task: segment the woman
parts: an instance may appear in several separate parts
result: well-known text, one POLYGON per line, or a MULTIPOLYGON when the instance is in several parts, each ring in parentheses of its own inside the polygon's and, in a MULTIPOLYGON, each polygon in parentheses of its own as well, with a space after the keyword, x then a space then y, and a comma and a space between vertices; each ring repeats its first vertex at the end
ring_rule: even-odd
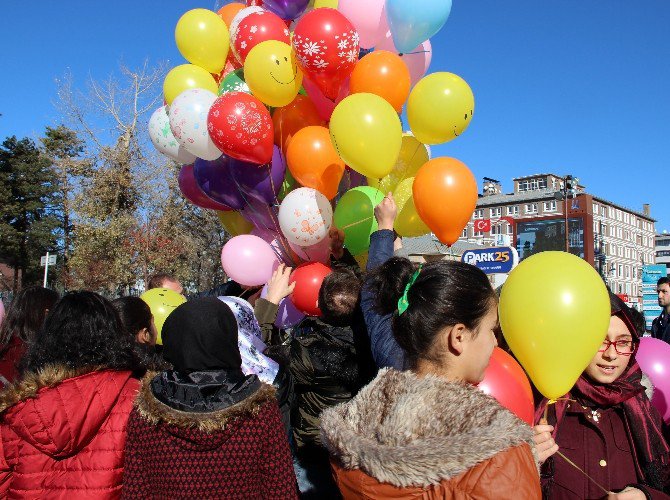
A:
POLYGON ((19 372, 19 364, 24 355, 28 343, 33 340, 37 332, 42 326, 47 313, 53 308, 59 297, 58 293, 52 290, 36 286, 32 286, 23 289, 18 293, 10 305, 0 328, 0 385, 6 386, 15 381, 19 372))
POLYGON ((416 269, 408 259, 393 257, 375 270, 368 283, 369 289, 376 291, 376 306, 380 315, 391 314, 393 335, 404 353, 405 372, 386 368, 350 402, 325 410, 321 418, 322 438, 330 452, 335 477, 344 498, 491 498, 540 498, 539 476, 532 450, 532 431, 528 426, 473 385, 481 381, 496 343, 494 332, 497 322, 497 298, 486 276, 475 267, 457 262, 439 261, 416 269))
POLYGON ((146 302, 137 297, 121 297, 113 301, 112 304, 118 312, 124 329, 129 336, 135 339, 138 344, 148 346, 153 346, 156 344, 157 334, 152 313, 150 308, 146 302))
POLYGON ((118 315, 109 301, 92 292, 74 292, 66 295, 56 304, 30 346, 26 356, 26 371, 18 382, 0 394, 0 428, 2 451, 0 458, 0 498, 60 498, 95 499, 120 497, 122 482, 126 424, 139 383, 131 374, 135 364, 132 342, 123 334, 118 315))
POLYGON ((273 387, 260 381, 256 375, 244 375, 238 343, 238 328, 235 317, 228 306, 216 298, 201 298, 184 303, 169 315, 162 329, 164 356, 175 369, 146 375, 129 421, 124 483, 124 498, 297 498, 295 478, 286 435, 282 425, 273 387))
MULTIPOLYGON (((670 491, 670 448, 663 434, 663 423, 656 409, 652 407, 641 382, 643 375, 635 359, 635 352, 640 340, 631 311, 619 298, 610 294, 611 312, 610 325, 603 344, 569 394, 547 409, 549 426, 544 422, 534 428, 538 452, 543 463, 542 471, 544 496, 552 499, 593 498, 606 498, 609 492, 620 492, 609 497, 623 499, 670 498, 661 491, 670 491), (559 450, 572 464, 554 453, 559 450)), ((536 416, 538 421, 543 420, 547 404, 546 399, 541 405, 536 416)))

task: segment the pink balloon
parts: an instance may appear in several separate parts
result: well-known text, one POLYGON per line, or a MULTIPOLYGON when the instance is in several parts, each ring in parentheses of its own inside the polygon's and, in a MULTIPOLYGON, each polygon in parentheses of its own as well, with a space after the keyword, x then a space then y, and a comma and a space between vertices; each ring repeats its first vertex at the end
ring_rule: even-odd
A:
POLYGON ((366 49, 371 48, 384 39, 385 35, 389 30, 385 8, 385 0, 339 0, 338 6, 338 10, 347 17, 354 26, 360 37, 360 47, 366 49))
POLYGON ((307 75, 303 75, 303 87, 314 104, 321 118, 327 121, 329 121, 336 105, 349 95, 349 83, 350 79, 347 77, 340 88, 340 89, 337 99, 333 101, 326 97, 312 80, 311 81, 307 75))
POLYGON ((403 61, 407 66, 410 72, 411 84, 413 87, 426 73, 430 65, 432 58, 432 47, 429 40, 425 41, 410 52, 401 54, 395 47, 390 30, 386 35, 382 42, 375 47, 376 50, 386 50, 400 55, 403 61))
POLYGON ((639 348, 635 355, 637 361, 641 369, 651 380, 654 386, 654 393, 651 402, 654 407, 658 410, 665 422, 670 423, 670 345, 661 340, 647 337, 641 339, 639 348))
POLYGON ((223 247, 221 257, 222 266, 227 275, 233 280, 243 285, 250 286, 258 286, 268 282, 279 263, 277 256, 269 244, 258 236, 250 235, 239 235, 229 240, 223 247))
POLYGON ((299 258, 306 262, 319 262, 330 266, 330 246, 331 242, 328 236, 325 239, 314 245, 307 247, 303 247, 290 243, 291 248, 299 258))

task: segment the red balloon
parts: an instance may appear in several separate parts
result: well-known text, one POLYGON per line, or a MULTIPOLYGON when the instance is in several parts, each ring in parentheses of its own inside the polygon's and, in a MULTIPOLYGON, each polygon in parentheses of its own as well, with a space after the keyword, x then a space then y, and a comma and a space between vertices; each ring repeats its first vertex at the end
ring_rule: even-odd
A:
POLYGON ((298 310, 307 315, 314 316, 320 316, 321 312, 317 305, 319 292, 322 283, 325 277, 332 272, 331 268, 319 262, 309 262, 299 266, 291 273, 290 283, 296 282, 295 288, 290 297, 290 299, 298 310))
POLYGON ((271 40, 275 40, 290 44, 290 32, 285 23, 280 17, 259 7, 255 7, 255 12, 250 13, 242 18, 236 17, 231 24, 230 34, 232 39, 230 45, 233 53, 240 64, 243 65, 249 52, 257 45, 265 41, 271 40))
POLYGON ((295 27, 292 43, 300 68, 319 88, 328 99, 335 100, 344 81, 352 72, 358 61, 359 51, 359 35, 350 21, 337 10, 328 8, 319 8, 308 13, 299 20, 295 27))
POLYGON ((532 390, 527 377, 524 371, 514 358, 496 346, 492 355, 483 380, 478 385, 479 389, 495 398, 499 403, 530 425, 533 425, 534 413, 534 406, 532 390))
POLYGON ((195 180, 193 170, 194 166, 192 165, 183 165, 178 176, 178 183, 180 190, 185 198, 195 205, 207 209, 222 211, 228 211, 233 210, 226 205, 217 202, 211 199, 200 189, 195 180))
POLYGON ((263 104, 256 98, 243 92, 230 92, 219 96, 210 109, 208 117, 208 129, 211 139, 218 148, 230 157, 257 164, 264 164, 271 161, 273 153, 273 125, 271 115, 263 104))

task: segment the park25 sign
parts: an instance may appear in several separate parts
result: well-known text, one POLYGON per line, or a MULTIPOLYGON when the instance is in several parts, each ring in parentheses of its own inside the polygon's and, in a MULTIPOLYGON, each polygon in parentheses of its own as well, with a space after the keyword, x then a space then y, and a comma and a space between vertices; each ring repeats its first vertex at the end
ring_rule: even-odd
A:
POLYGON ((518 255, 516 249, 509 247, 493 247, 491 248, 469 250, 463 253, 461 260, 465 263, 473 265, 479 268, 487 274, 508 274, 518 263, 518 255))

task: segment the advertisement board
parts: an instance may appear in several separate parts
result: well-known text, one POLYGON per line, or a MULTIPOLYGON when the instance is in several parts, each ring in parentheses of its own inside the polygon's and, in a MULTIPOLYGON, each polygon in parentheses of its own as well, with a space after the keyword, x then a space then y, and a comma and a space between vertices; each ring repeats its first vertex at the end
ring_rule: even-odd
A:
POLYGON ((656 284, 658 280, 666 275, 667 270, 665 265, 661 264, 655 265, 645 265, 642 269, 642 287, 643 297, 642 304, 647 330, 651 329, 652 321, 661 314, 662 309, 658 304, 658 295, 656 291, 656 284))
MULTIPOLYGON (((545 251, 565 251, 566 247, 565 220, 561 219, 527 221, 517 220, 516 225, 516 248, 521 260, 538 253, 545 251)), ((568 241, 570 253, 585 259, 584 219, 573 217, 568 219, 568 241)))
POLYGON ((490 248, 469 250, 464 252, 461 258, 462 262, 473 265, 479 268, 487 274, 508 274, 518 263, 518 255, 516 250, 511 247, 492 247, 490 248))

